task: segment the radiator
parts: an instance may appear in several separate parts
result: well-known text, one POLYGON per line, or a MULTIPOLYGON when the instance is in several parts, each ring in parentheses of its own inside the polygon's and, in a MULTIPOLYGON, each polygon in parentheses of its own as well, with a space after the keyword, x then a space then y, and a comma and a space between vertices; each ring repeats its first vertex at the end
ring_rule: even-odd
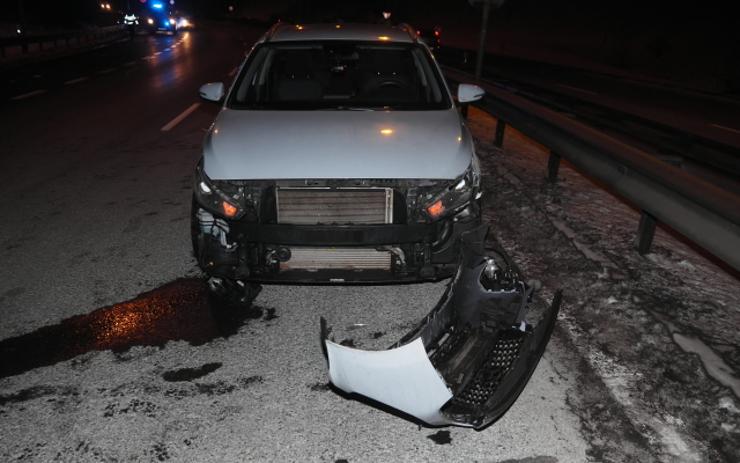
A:
POLYGON ((322 188, 277 188, 276 196, 277 222, 284 224, 383 224, 392 223, 393 215, 393 190, 389 188, 342 188, 338 189, 322 188))

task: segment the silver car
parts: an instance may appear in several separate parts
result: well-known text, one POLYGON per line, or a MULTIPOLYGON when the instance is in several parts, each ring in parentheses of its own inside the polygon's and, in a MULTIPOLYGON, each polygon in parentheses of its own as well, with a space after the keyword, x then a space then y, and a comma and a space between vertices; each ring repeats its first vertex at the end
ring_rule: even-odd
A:
MULTIPOLYGON (((194 250, 201 268, 211 277, 212 288, 222 291, 240 290, 255 282, 382 282, 434 280, 451 276, 457 267, 460 234, 480 225, 480 173, 471 138, 430 51, 409 26, 353 25, 282 25, 274 26, 251 50, 228 93, 221 83, 207 84, 200 89, 203 98, 225 102, 206 138, 201 161, 196 170, 192 217, 194 250)), ((462 85, 457 100, 473 101, 484 93, 476 86, 462 85)))
MULTIPOLYGON (((201 87, 202 98, 224 103, 206 138, 202 158, 196 169, 192 215, 192 234, 195 254, 214 294, 240 306, 248 306, 264 282, 311 282, 334 283, 423 281, 452 277, 443 298, 415 328, 388 350, 368 352, 333 342, 326 322, 321 325, 331 382, 342 391, 364 395, 430 425, 451 424, 483 428, 502 416, 524 388, 549 340, 559 310, 559 294, 535 328, 525 320, 534 287, 524 281, 503 251, 486 240, 487 227, 481 223, 480 171, 470 135, 431 53, 409 26, 345 25, 278 25, 272 28, 249 53, 228 93, 220 82, 201 87)), ((483 92, 478 86, 460 84, 456 100, 462 104, 482 98, 483 92)))

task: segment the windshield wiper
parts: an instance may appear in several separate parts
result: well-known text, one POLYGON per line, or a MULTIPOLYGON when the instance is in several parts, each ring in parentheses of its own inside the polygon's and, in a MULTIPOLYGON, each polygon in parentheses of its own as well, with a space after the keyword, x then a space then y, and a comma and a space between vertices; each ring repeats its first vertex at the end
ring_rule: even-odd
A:
POLYGON ((328 109, 354 111, 375 111, 376 109, 377 108, 367 107, 366 107, 344 106, 336 106, 328 109))

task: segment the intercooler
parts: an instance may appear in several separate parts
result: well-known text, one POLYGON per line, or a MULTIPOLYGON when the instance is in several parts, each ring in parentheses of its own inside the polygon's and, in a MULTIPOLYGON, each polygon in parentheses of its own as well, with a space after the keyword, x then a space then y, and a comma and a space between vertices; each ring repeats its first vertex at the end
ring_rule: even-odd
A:
POLYGON ((314 224, 385 224, 392 223, 393 217, 393 189, 387 188, 277 188, 276 196, 277 222, 283 224, 309 225, 314 224))
POLYGON ((370 248, 291 247, 291 258, 280 264, 281 271, 296 270, 391 270, 391 253, 387 251, 380 251, 370 248))

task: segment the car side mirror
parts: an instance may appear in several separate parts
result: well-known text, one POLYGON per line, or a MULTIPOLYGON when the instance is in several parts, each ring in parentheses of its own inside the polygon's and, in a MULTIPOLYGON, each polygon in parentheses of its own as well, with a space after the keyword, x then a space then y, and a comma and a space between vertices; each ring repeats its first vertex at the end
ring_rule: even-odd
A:
POLYGON ((223 82, 215 82, 213 83, 206 83, 200 87, 199 92, 200 97, 206 100, 216 102, 220 102, 223 98, 225 94, 225 90, 223 82))
POLYGON ((457 92, 457 99, 460 104, 468 103, 480 100, 484 96, 485 92, 482 88, 476 85, 468 84, 459 84, 457 92))

